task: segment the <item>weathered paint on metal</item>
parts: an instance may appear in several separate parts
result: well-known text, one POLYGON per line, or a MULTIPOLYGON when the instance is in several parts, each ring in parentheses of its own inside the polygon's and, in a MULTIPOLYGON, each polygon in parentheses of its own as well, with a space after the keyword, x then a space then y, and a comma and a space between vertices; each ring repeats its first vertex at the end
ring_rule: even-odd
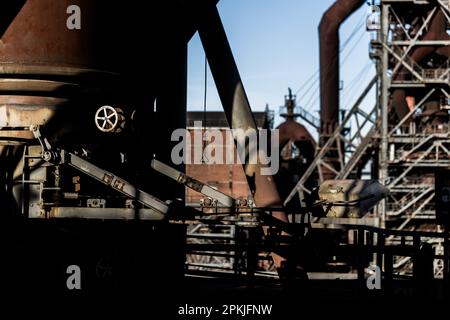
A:
MULTIPOLYGON (((320 109, 321 127, 320 131, 321 137, 331 135, 339 124, 339 54, 340 46, 339 29, 342 23, 353 13, 367 1, 364 0, 337 0, 324 14, 319 26, 320 50, 320 109)), ((327 140, 321 139, 323 145, 327 140)))

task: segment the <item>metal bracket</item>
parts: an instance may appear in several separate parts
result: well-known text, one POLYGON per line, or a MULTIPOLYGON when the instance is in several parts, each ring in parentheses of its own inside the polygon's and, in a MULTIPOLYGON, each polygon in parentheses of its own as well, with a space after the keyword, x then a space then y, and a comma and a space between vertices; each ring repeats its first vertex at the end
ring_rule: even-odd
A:
POLYGON ((41 135, 40 128, 38 125, 34 125, 30 127, 30 129, 34 136, 39 142, 42 148, 42 157, 44 161, 50 162, 54 161, 58 159, 58 153, 53 151, 51 146, 47 139, 41 135))
POLYGON ((65 164, 70 166, 98 181, 125 195, 162 215, 168 214, 169 209, 169 205, 157 198, 137 188, 132 184, 110 172, 98 167, 86 160, 72 153, 62 150, 57 151, 53 150, 47 139, 42 137, 38 126, 32 126, 30 129, 41 145, 43 151, 41 156, 45 161, 56 164, 65 164))
POLYGON ((201 193, 207 197, 211 198, 218 201, 218 202, 227 207, 233 208, 236 203, 235 199, 217 190, 212 187, 193 178, 155 159, 151 162, 151 167, 155 170, 163 174, 179 183, 184 185, 189 188, 201 193))
POLYGON ((61 162, 70 166, 82 172, 98 181, 127 196, 137 201, 147 207, 151 208, 160 213, 165 214, 169 211, 169 205, 155 197, 135 187, 134 185, 110 172, 98 167, 86 160, 72 153, 62 150, 60 156, 61 162))

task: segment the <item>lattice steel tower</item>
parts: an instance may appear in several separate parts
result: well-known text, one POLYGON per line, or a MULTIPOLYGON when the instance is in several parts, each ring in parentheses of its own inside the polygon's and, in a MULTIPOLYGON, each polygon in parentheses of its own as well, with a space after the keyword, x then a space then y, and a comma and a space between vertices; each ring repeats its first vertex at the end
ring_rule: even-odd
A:
POLYGON ((322 181, 324 171, 333 172, 335 179, 361 178, 363 171, 369 171, 372 178, 378 179, 389 188, 391 195, 378 207, 375 217, 379 224, 393 229, 414 230, 433 230, 438 229, 435 218, 435 174, 438 170, 450 168, 450 136, 449 113, 450 71, 449 67, 450 47, 450 38, 448 31, 450 16, 449 1, 437 0, 381 0, 372 2, 374 14, 368 17, 367 26, 372 33, 370 56, 376 63, 377 75, 368 85, 340 123, 325 145, 318 150, 314 161, 285 202, 289 202, 297 194, 302 198, 305 192, 311 191, 304 187, 305 181, 317 170, 322 181), (335 145, 343 147, 338 150, 340 162, 340 167, 332 166, 327 161, 327 154, 335 145), (376 101, 374 107, 369 109, 364 101, 375 91, 376 101))
POLYGON ((434 178, 437 169, 450 167, 450 148, 448 103, 449 99, 449 78, 450 37, 447 33, 450 16, 448 1, 402 1, 384 0, 379 4, 381 11, 381 24, 377 39, 372 42, 373 55, 379 55, 380 101, 380 123, 379 127, 380 143, 379 164, 380 178, 390 190, 391 195, 385 202, 380 212, 388 227, 410 230, 425 229, 435 229, 434 178))

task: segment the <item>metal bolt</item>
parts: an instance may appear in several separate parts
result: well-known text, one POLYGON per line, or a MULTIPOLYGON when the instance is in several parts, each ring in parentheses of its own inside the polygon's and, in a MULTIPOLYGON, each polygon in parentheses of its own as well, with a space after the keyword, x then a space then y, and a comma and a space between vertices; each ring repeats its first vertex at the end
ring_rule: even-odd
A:
POLYGON ((43 154, 43 159, 48 162, 51 160, 52 160, 52 153, 49 151, 45 151, 43 154))

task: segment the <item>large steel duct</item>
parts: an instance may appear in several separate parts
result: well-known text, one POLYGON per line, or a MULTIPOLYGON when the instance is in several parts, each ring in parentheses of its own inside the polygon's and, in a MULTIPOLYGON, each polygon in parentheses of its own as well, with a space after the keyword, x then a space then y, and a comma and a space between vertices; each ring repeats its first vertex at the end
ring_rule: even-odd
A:
MULTIPOLYGON (((182 101, 185 93, 173 94, 174 86, 167 81, 161 84, 161 77, 166 75, 166 67, 178 62, 175 52, 180 52, 181 61, 186 60, 186 40, 182 26, 159 25, 163 15, 177 17, 183 9, 172 10, 182 2, 173 1, 172 6, 158 2, 152 5, 148 13, 144 14, 136 3, 125 6, 104 1, 78 0, 37 0, 33 1, 7 1, 18 5, 7 5, 0 15, 0 71, 3 77, 0 87, 0 111, 8 116, 0 118, 0 127, 21 128, 32 124, 45 126, 53 129, 52 138, 68 131, 72 138, 77 134, 79 142, 86 132, 90 141, 96 131, 93 121, 86 122, 86 118, 92 119, 93 113, 102 104, 119 105, 123 108, 148 109, 158 96, 179 96, 182 101), (68 7, 78 5, 81 13, 81 29, 70 30, 67 26, 68 7), (144 81, 138 78, 144 73, 151 75, 144 81), (118 35, 126 35, 126 44, 122 43, 118 35), (142 45, 144 39, 149 39, 150 44, 142 45)), ((30 131, 15 132, 14 139, 33 139, 30 131)), ((186 102, 175 101, 168 103, 184 109, 186 102)), ((172 76, 186 78, 182 67, 172 76)), ((4 131, 3 136, 13 134, 4 131)), ((186 22, 180 17, 179 22, 186 22)))
POLYGON ((365 0, 337 0, 324 14, 319 26, 320 48, 320 115, 321 119, 320 138, 320 143, 323 145, 326 141, 328 136, 331 135, 339 123, 339 52, 340 46, 339 33, 339 29, 342 23, 354 12, 365 3, 365 0))
MULTIPOLYGON (((184 188, 172 185, 148 168, 153 156, 170 164, 171 149, 178 143, 170 140, 173 131, 186 126, 187 50, 187 43, 195 31, 200 7, 213 1, 184 0, 156 1, 145 5, 135 0, 125 5, 104 0, 19 0, 5 2, 0 13, 0 161, 2 165, 0 172, 0 197, 4 212, 14 212, 30 217, 28 209, 32 204, 16 205, 33 198, 26 193, 35 187, 19 183, 25 163, 23 147, 28 155, 39 156, 39 145, 30 128, 37 125, 53 147, 76 151, 83 147, 93 163, 121 175, 125 179, 161 199, 184 198, 184 188), (124 112, 120 132, 101 132, 96 125, 96 114, 105 105, 124 112), (80 9, 80 28, 68 28, 73 5, 80 9), (13 200, 11 183, 17 197, 13 200)), ((109 197, 108 191, 95 189, 89 181, 82 179, 80 190, 86 194, 98 193, 102 196, 109 197)), ((69 201, 61 196, 62 192, 50 191, 44 195, 59 206, 69 205, 69 201)), ((47 181, 43 170, 37 165, 29 175, 47 181)), ((64 181, 71 181, 71 175, 77 175, 65 169, 64 181)), ((115 203, 111 200, 111 206, 123 206, 115 203)), ((64 182, 67 189, 73 184, 64 182)))
MULTIPOLYGON (((229 125, 233 129, 241 129, 245 131, 249 129, 257 130, 257 126, 237 67, 225 32, 218 12, 216 6, 211 5, 200 23, 199 29, 199 33, 211 70, 229 125)), ((265 176, 261 174, 261 166, 253 164, 243 161, 244 165, 244 169, 248 182, 249 186, 253 193, 255 202, 258 207, 281 207, 282 203, 274 181, 271 176, 265 176)), ((275 212, 273 216, 285 222, 289 220, 284 212, 275 212)), ((274 254, 273 256, 276 266, 280 267, 283 260, 280 256, 274 254)))

